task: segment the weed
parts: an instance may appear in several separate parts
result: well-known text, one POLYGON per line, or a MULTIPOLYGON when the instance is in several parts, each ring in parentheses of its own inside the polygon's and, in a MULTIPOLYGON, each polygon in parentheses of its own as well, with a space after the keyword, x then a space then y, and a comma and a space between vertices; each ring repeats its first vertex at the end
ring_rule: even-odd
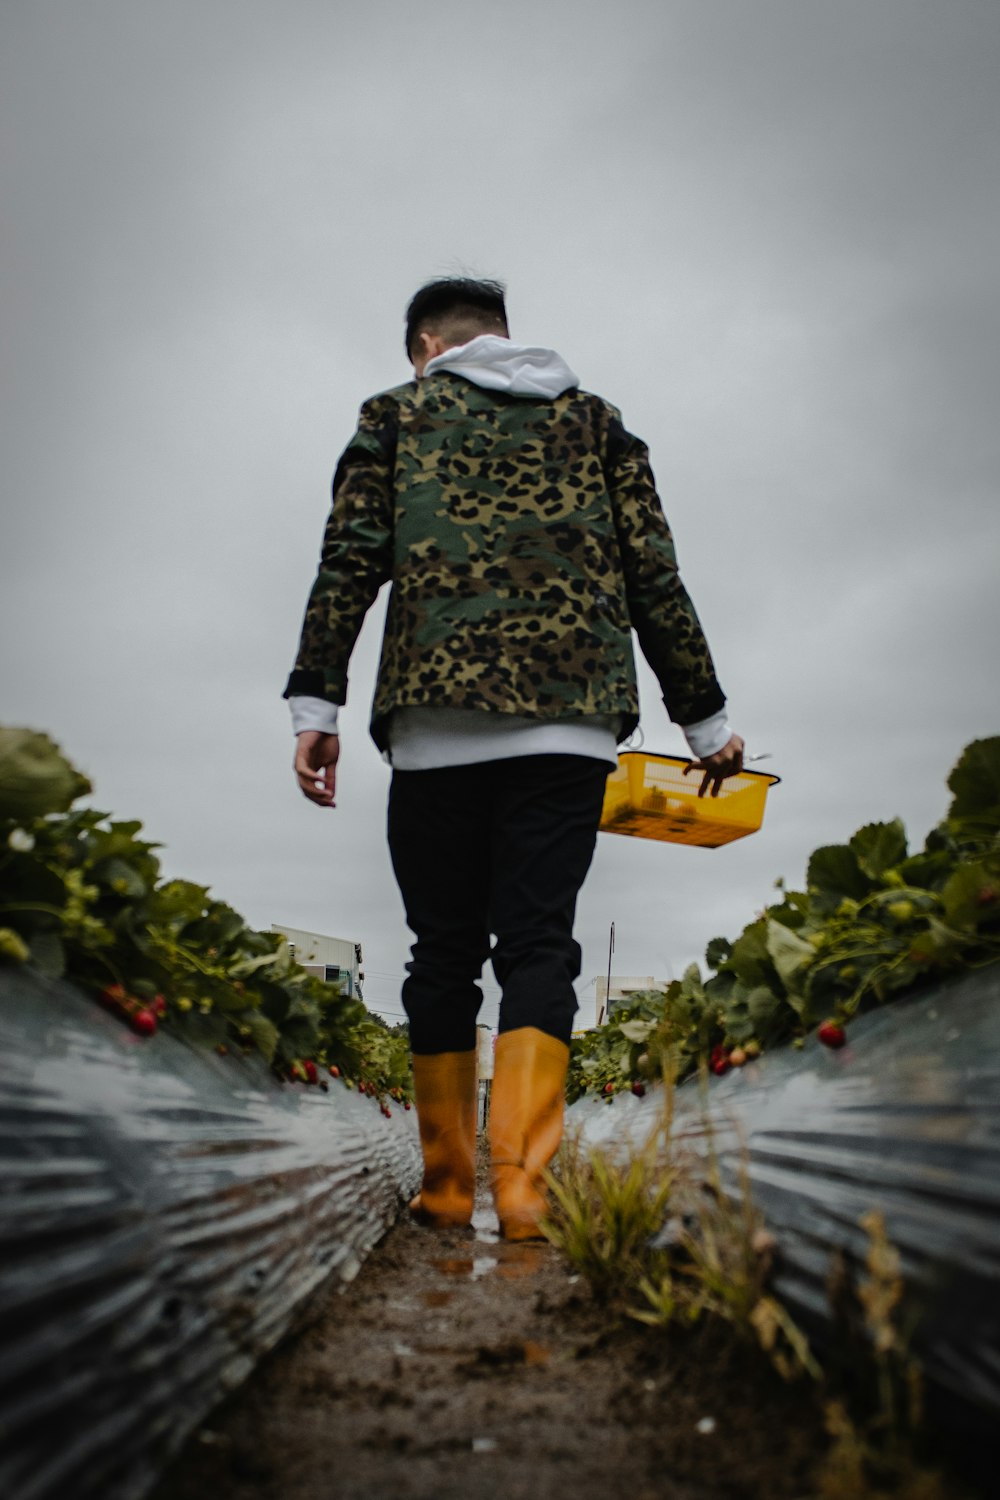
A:
POLYGON ((826 1369, 819 1365, 804 1334, 784 1306, 768 1291, 776 1244, 752 1198, 746 1142, 740 1149, 738 1189, 729 1192, 722 1184, 714 1133, 707 1107, 703 1110, 704 1157, 683 1157, 672 1139, 673 1083, 667 1077, 663 1115, 647 1143, 629 1158, 583 1147, 579 1135, 565 1141, 549 1183, 553 1207, 543 1228, 551 1241, 589 1281, 593 1289, 638 1321, 659 1329, 721 1318, 740 1336, 754 1341, 785 1381, 811 1377, 831 1443, 818 1468, 812 1500, 955 1500, 960 1491, 918 1460, 922 1415, 922 1375, 909 1347, 912 1326, 897 1249, 890 1242, 882 1214, 872 1210, 859 1221, 868 1237, 863 1273, 852 1279, 842 1258, 829 1287, 835 1337, 826 1369))
POLYGON ((626 1296, 634 1285, 650 1273, 661 1256, 650 1244, 663 1224, 675 1180, 672 1170, 659 1165, 657 1147, 648 1145, 631 1159, 619 1161, 594 1148, 584 1151, 577 1138, 563 1142, 556 1172, 548 1174, 550 1210, 542 1226, 548 1238, 600 1295, 626 1296))

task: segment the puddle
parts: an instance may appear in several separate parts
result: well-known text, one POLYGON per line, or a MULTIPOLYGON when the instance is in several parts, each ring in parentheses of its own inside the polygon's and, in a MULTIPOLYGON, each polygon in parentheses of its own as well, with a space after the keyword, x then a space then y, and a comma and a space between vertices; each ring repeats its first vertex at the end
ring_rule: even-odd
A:
POLYGON ((483 1206, 474 1210, 471 1223, 477 1239, 486 1242, 496 1242, 499 1238, 499 1223, 494 1209, 490 1206, 483 1206))
POLYGON ((431 1262, 435 1269, 445 1275, 463 1277, 472 1280, 477 1280, 497 1269, 497 1262, 493 1256, 445 1259, 431 1262))
POLYGON ((431 1263, 443 1275, 477 1280, 493 1272, 503 1279, 518 1279, 531 1276, 543 1268, 548 1259, 548 1245, 536 1243, 498 1245, 498 1255, 438 1259, 431 1263))
POLYGON ((517 1279, 532 1276, 543 1267, 547 1259, 547 1246, 531 1244, 513 1245, 506 1248, 503 1257, 496 1266, 497 1274, 504 1279, 517 1279))
POLYGON ((474 1260, 470 1258, 449 1258, 431 1262, 435 1269, 445 1275, 464 1276, 472 1275, 474 1268, 474 1260))

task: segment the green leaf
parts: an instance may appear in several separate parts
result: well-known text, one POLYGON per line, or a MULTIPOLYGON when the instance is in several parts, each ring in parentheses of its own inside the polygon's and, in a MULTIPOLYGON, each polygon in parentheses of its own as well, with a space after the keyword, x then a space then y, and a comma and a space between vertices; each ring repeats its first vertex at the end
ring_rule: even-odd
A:
POLYGON ((861 870, 875 881, 880 880, 887 871, 901 862, 907 856, 907 841, 905 828, 901 820, 897 818, 890 822, 868 824, 857 831, 850 840, 849 847, 854 852, 861 870))
POLYGON ((66 962, 65 949, 61 938, 57 933, 50 931, 41 931, 33 934, 30 939, 30 963, 49 978, 60 978, 65 974, 66 962))
POLYGON ((767 935, 768 951, 776 969, 787 989, 794 988, 795 977, 816 958, 816 951, 811 944, 802 939, 794 932, 779 922, 768 922, 767 935))
POLYGON ((282 954, 270 952, 260 956, 241 960, 230 965, 227 972, 232 976, 238 978, 245 978, 264 969, 270 969, 272 977, 282 977, 287 971, 288 965, 286 961, 282 967, 282 954))
POLYGON ((981 862, 960 865, 945 883, 941 895, 946 920, 949 925, 974 930, 985 913, 978 901, 980 890, 993 883, 990 873, 981 862))
POLYGON ((965 748, 959 760, 948 777, 947 784, 954 795, 947 814, 950 821, 971 821, 1000 828, 1000 736, 970 742, 965 748))
POLYGON ((129 900, 138 900, 145 896, 147 891, 146 883, 131 864, 122 858, 116 856, 101 860, 93 869, 93 875, 95 879, 109 888, 116 894, 129 900))
POLYGON ((754 1034, 765 1043, 780 1032, 783 1004, 782 999, 766 986, 760 985, 749 991, 746 1000, 749 1015, 754 1027, 754 1034))
POLYGON ((898 865, 897 872, 906 886, 923 888, 929 890, 939 890, 954 866, 954 859, 951 854, 943 850, 916 853, 898 865))
POLYGON ((91 783, 75 769, 48 735, 24 727, 0 727, 0 817, 26 821, 67 810, 73 801, 92 790, 91 783))
POLYGON ((733 971, 744 984, 751 987, 757 984, 768 983, 773 977, 773 969, 767 943, 767 924, 765 919, 760 919, 746 926, 735 942, 726 966, 733 971))
POLYGON ((705 960, 708 967, 712 969, 718 969, 721 964, 728 959, 732 951, 732 943, 724 937, 715 937, 708 942, 705 952, 705 960))
POLYGON ((648 1021, 633 1020, 620 1023, 619 1028, 623 1036, 632 1042, 644 1042, 656 1028, 657 1023, 653 1020, 648 1021))
POLYGON ((273 1060, 279 1037, 278 1029, 270 1020, 258 1011, 251 1011, 239 1018, 239 1025, 247 1030, 257 1048, 269 1064, 273 1060))
POLYGON ((818 848, 810 857, 807 873, 807 884, 817 909, 832 913, 845 897, 861 900, 870 893, 872 883, 862 870, 854 851, 849 845, 831 845, 818 848))

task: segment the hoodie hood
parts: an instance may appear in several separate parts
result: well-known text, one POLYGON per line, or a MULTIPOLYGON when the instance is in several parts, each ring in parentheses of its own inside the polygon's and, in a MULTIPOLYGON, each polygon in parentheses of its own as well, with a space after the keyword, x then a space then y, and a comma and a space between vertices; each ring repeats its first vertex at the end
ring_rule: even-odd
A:
POLYGON ((518 396, 552 399, 579 385, 579 379, 555 351, 540 347, 520 345, 498 335, 487 334, 478 336, 467 343, 447 350, 429 361, 423 372, 424 378, 440 371, 455 373, 486 389, 501 391, 518 396))

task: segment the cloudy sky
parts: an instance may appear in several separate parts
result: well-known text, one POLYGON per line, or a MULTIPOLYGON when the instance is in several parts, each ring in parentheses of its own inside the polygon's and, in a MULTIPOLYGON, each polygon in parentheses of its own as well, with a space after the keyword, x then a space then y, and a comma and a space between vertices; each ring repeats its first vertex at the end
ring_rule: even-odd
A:
MULTIPOLYGON (((355 654, 335 812, 316 810, 294 788, 284 687, 319 549, 333 467, 365 396, 407 378, 401 312, 422 280, 457 271, 505 279, 514 337, 555 347, 648 443, 685 579, 709 635, 735 727, 780 776, 761 833, 714 852, 603 835, 579 909, 581 1021, 590 1018, 614 920, 617 973, 676 975, 716 932, 733 936, 771 896, 776 875, 800 882, 810 850, 899 813, 918 842, 947 806, 944 779, 966 741, 998 731, 998 352, 1000 9, 993 0, 510 0, 502 6, 321 0, 9 0, 1 12, 5 364, 0 716, 49 731, 96 783, 95 805, 143 821, 169 872, 205 882, 260 928, 277 921, 362 941, 371 1003, 393 1019, 409 941, 383 841, 387 771, 366 733, 384 599, 371 612, 355 654)), ((675 753, 684 746, 643 670, 646 745, 675 753)))

